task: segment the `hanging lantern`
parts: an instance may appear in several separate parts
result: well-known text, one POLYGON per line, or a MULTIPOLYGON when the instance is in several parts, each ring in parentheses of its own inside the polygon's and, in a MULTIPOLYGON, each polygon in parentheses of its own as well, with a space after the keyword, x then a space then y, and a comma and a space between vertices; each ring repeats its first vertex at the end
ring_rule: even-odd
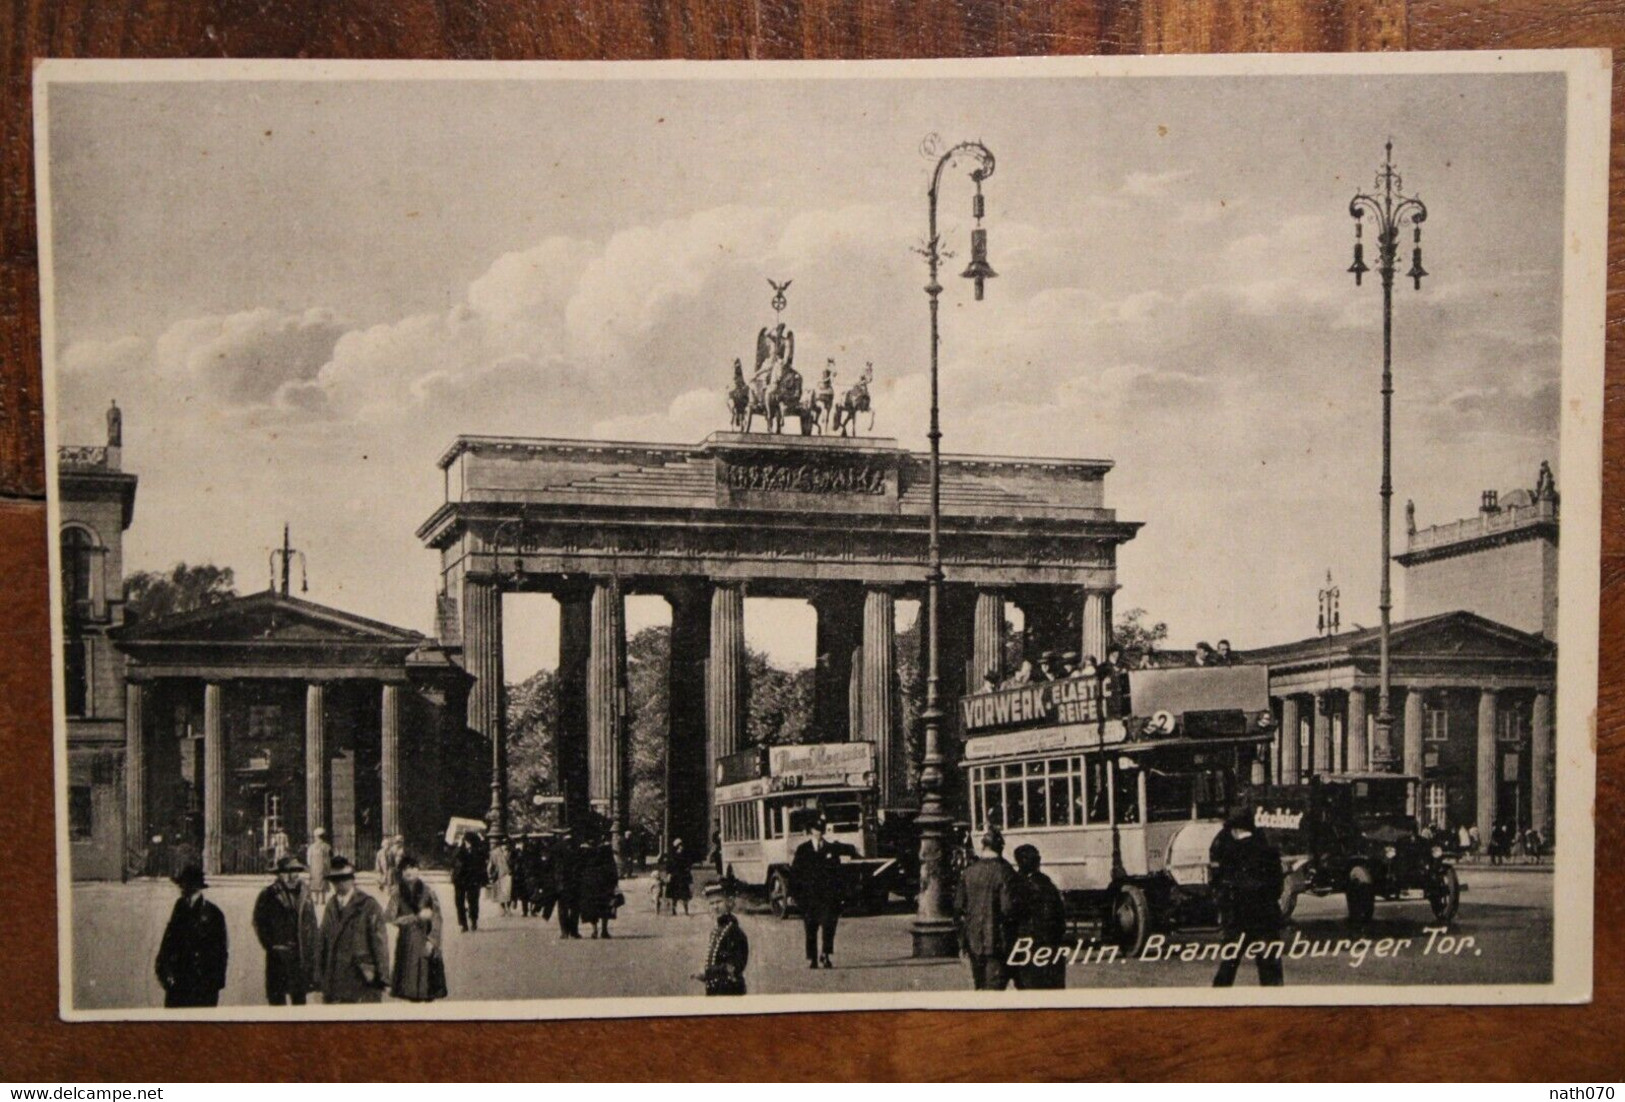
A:
POLYGON ((1357 286, 1361 285, 1362 277, 1369 269, 1363 261, 1363 220, 1356 219, 1356 241, 1354 247, 1354 261, 1347 271, 1355 276, 1357 286))
POLYGON ((1419 290, 1421 279, 1428 274, 1422 265, 1421 259, 1420 236, 1420 228, 1416 227, 1413 232, 1413 261, 1411 269, 1407 273, 1407 277, 1413 279, 1414 289, 1419 290))
POLYGON ((975 299, 979 301, 984 298, 984 286, 985 280, 997 277, 997 272, 993 270, 987 260, 987 231, 983 228, 977 228, 972 230, 972 254, 970 262, 962 274, 963 278, 975 280, 975 299))

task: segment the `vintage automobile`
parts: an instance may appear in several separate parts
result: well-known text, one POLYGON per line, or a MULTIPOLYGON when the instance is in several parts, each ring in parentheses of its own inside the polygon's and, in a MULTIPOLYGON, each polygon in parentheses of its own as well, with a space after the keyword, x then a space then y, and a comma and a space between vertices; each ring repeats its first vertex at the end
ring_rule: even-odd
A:
POLYGON ((787 918, 795 906, 789 867, 796 849, 805 839, 810 820, 823 820, 830 840, 852 846, 859 856, 843 862, 847 899, 855 906, 877 911, 894 891, 908 891, 907 866, 882 851, 875 779, 874 745, 866 741, 757 747, 718 759, 716 794, 725 874, 744 887, 764 894, 775 917, 787 918))
POLYGON ((964 758, 973 836, 994 825, 1003 833, 1008 853, 1021 844, 1033 844, 1074 915, 1099 920, 1103 936, 1131 955, 1140 951, 1152 930, 1213 924, 1217 916, 1208 883, 1210 846, 1226 815, 1246 787, 1263 779, 1266 747, 1274 739, 1275 723, 1269 706, 1267 669, 1259 665, 1133 671, 1108 679, 1084 676, 961 697, 960 722, 967 735, 964 758))
POLYGON ((1463 889, 1445 844, 1420 833, 1413 811, 1418 778, 1403 775, 1362 773, 1318 775, 1305 784, 1257 786, 1250 793, 1257 826, 1281 852, 1287 875, 1281 903, 1283 914, 1291 915, 1299 895, 1345 895, 1350 922, 1363 923, 1371 920, 1376 903, 1426 899, 1436 920, 1447 924, 1456 917, 1463 889))

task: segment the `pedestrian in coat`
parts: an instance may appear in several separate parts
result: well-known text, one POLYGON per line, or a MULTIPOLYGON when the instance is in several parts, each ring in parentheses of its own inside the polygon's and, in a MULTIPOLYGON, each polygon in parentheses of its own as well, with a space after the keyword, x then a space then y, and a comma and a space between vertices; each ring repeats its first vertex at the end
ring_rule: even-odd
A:
POLYGON ((307 992, 316 987, 319 945, 315 904, 302 876, 307 867, 295 857, 285 856, 277 862, 275 879, 257 896, 252 918, 255 933, 266 955, 265 968, 266 997, 269 1005, 305 1005, 307 992))
POLYGON ((853 847, 826 838, 827 825, 821 816, 808 823, 808 838, 798 846, 793 856, 790 871, 790 890, 796 905, 801 911, 804 929, 804 948, 809 968, 832 968, 836 933, 844 897, 844 879, 841 868, 842 858, 859 856, 853 847))
POLYGON ((327 875, 332 860, 332 849, 326 838, 325 829, 318 827, 314 832, 313 840, 307 845, 305 860, 309 875, 308 884, 314 904, 318 907, 324 907, 328 893, 327 875))
MULTIPOLYGON (((1069 940, 1064 900, 1055 884, 1040 870, 1041 854, 1033 845, 1021 845, 1014 852, 1019 880, 1017 898, 1015 933, 1016 941, 1027 940, 1031 951, 1061 948, 1069 940)), ((1066 987, 1066 963, 1063 959, 1042 965, 1031 963, 1015 967, 1012 978, 1017 989, 1058 989, 1066 987)))
POLYGON ((398 929, 391 983, 394 997, 416 1002, 427 1002, 447 996, 443 951, 443 917, 437 894, 421 876, 419 863, 413 855, 405 852, 397 865, 397 883, 391 898, 389 919, 398 929))
POLYGON ((487 878, 491 891, 492 902, 498 905, 503 913, 508 913, 512 902, 514 886, 513 858, 505 840, 498 840, 492 848, 487 868, 487 878))
POLYGON ((557 837, 545 837, 537 843, 532 874, 533 893, 532 898, 535 911, 545 920, 551 919, 558 900, 558 890, 556 881, 557 837))
POLYGON ((375 898, 358 889, 354 866, 345 857, 335 857, 327 877, 335 892, 326 907, 321 928, 320 967, 324 1004, 380 1003, 389 972, 386 922, 382 907, 375 898))
POLYGON ((1249 805, 1232 813, 1210 847, 1210 884, 1217 906, 1226 947, 1239 943, 1239 951, 1221 960, 1213 982, 1214 987, 1230 987, 1251 942, 1263 942, 1265 947, 1254 956, 1261 986, 1281 986, 1285 982, 1279 937, 1282 921, 1279 904, 1285 881, 1279 852, 1255 829, 1254 809, 1249 805))
POLYGON ((381 840, 380 845, 375 855, 374 866, 374 872, 378 889, 381 893, 389 891, 393 880, 393 838, 386 837, 381 840))
POLYGON ((225 985, 228 956, 228 941, 225 920, 219 908, 202 896, 207 884, 201 867, 195 864, 184 866, 173 879, 180 893, 164 933, 156 959, 156 976, 165 993, 165 1008, 213 1007, 218 1005, 219 993, 225 985))
POLYGON ((474 831, 461 836, 452 860, 452 877, 455 907, 460 929, 464 932, 478 929, 480 896, 488 875, 488 864, 480 836, 474 831))
POLYGON ((975 989, 1004 990, 1010 981, 1007 962, 1020 916, 1020 887, 1018 874, 1003 858, 1004 841, 999 829, 990 826, 979 839, 978 858, 969 865, 961 876, 956 890, 955 907, 960 923, 962 947, 969 960, 975 989))
POLYGON ((592 847, 582 855, 578 893, 580 917, 590 923, 593 939, 610 937, 609 923, 615 916, 620 897, 618 892, 619 870, 612 846, 605 842, 592 847))
POLYGON ((580 897, 580 871, 583 861, 583 847, 579 845, 573 835, 565 835, 559 840, 554 865, 557 914, 561 940, 579 938, 580 897))
POLYGON ((695 978, 704 983, 706 996, 741 996, 746 994, 745 970, 749 959, 748 939, 734 914, 734 886, 729 880, 708 885, 704 892, 717 920, 709 940, 704 971, 695 978))
POLYGON ((675 915, 678 903, 681 902, 685 916, 689 914, 689 903, 692 898, 693 886, 692 860, 685 850, 681 838, 675 838, 668 852, 660 857, 659 868, 662 879, 662 895, 670 904, 670 914, 675 915))

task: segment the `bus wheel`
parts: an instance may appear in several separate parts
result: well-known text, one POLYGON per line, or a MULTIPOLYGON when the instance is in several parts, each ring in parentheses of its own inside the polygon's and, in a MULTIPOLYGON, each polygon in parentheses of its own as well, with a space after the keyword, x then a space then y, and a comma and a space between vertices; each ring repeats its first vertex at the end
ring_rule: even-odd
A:
POLYGON ((769 904, 771 912, 775 917, 782 920, 789 917, 791 906, 791 897, 787 878, 782 871, 775 871, 770 877, 768 889, 769 904))
POLYGON ((1374 880, 1370 870, 1363 866, 1356 866, 1349 871, 1346 892, 1349 921, 1354 924, 1361 925, 1370 922, 1374 914, 1375 896, 1374 880))
POLYGON ((1149 901, 1143 888, 1134 884, 1124 884, 1112 899, 1110 910, 1111 937, 1128 956, 1136 956, 1143 950, 1149 934, 1150 922, 1150 912, 1149 901))

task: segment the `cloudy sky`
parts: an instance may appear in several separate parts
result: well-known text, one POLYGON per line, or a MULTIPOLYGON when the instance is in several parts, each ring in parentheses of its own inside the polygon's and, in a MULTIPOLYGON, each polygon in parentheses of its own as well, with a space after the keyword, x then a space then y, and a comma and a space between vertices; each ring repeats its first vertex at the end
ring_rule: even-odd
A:
MULTIPOLYGON (((766 278, 794 279, 787 316, 805 366, 835 356, 843 384, 873 360, 878 433, 925 448, 928 324, 920 244, 930 169, 922 138, 983 139, 999 160, 985 190, 995 279, 981 304, 957 278, 943 298, 943 424, 947 451, 1113 458, 1107 503, 1147 526, 1120 554, 1120 608, 1142 606, 1171 625, 1178 645, 1225 636, 1246 647, 1313 634, 1317 592, 1329 568, 1342 589, 1345 624, 1377 621, 1381 288, 1351 282, 1349 197, 1371 180, 1389 136, 1405 183, 1428 202, 1423 291, 1396 290, 1395 527, 1412 497, 1423 525, 1472 512, 1481 489, 1532 485, 1540 459, 1557 460, 1564 77, 1551 75, 949 79, 845 79, 97 83, 52 86, 50 132, 59 441, 100 442, 108 399, 125 408, 125 464, 142 477, 127 569, 207 560, 235 568, 245 589, 260 588, 284 519, 310 557, 311 598, 422 630, 430 629, 436 558, 411 535, 441 497, 435 458, 459 432, 694 442, 725 425, 722 389, 771 312, 766 278)), ((943 224, 957 272, 967 254, 971 185, 962 174, 944 185, 943 224)), ((535 626, 516 645, 513 673, 546 659, 549 631, 535 626)), ((751 614, 758 641, 808 620, 751 614)))

